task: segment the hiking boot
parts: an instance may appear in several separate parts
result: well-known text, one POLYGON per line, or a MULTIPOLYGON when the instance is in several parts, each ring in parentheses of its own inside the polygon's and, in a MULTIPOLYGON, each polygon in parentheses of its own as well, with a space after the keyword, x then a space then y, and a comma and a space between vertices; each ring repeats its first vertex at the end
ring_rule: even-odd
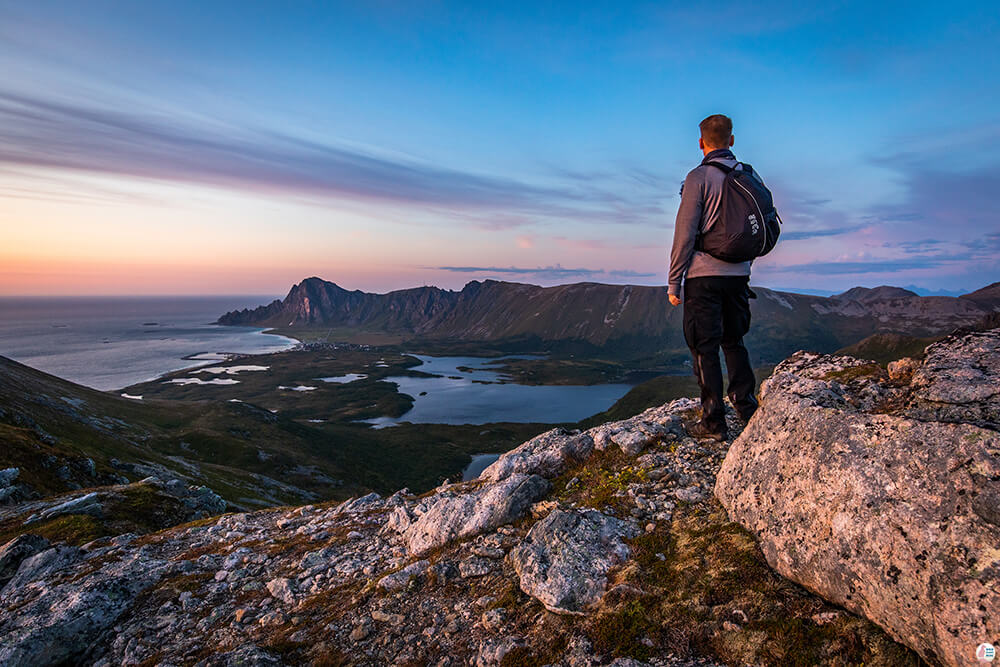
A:
POLYGON ((713 428, 706 425, 703 421, 700 421, 687 429, 689 435, 694 438, 699 439, 711 439, 717 441, 724 441, 728 435, 726 428, 713 428))
POLYGON ((737 410, 737 416, 740 421, 745 425, 749 422, 753 415, 756 411, 756 408, 755 408, 747 413, 741 413, 737 410))

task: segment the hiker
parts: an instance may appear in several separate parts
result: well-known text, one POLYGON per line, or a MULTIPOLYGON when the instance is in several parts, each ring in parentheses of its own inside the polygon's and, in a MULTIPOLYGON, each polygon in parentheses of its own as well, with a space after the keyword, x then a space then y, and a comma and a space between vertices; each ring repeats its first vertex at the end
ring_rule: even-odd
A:
POLYGON ((757 297, 749 287, 752 258, 767 253, 777 240, 778 224, 770 194, 750 166, 738 162, 730 149, 734 143, 731 118, 717 113, 701 121, 699 145, 704 155, 703 163, 688 173, 682 188, 671 251, 667 298, 674 307, 683 303, 683 332, 692 356, 693 369, 701 391, 702 417, 689 431, 692 436, 722 440, 728 436, 723 401, 723 381, 719 353, 720 345, 725 355, 729 381, 728 395, 740 419, 747 422, 756 410, 755 379, 743 337, 748 332, 751 318, 749 299, 757 297))

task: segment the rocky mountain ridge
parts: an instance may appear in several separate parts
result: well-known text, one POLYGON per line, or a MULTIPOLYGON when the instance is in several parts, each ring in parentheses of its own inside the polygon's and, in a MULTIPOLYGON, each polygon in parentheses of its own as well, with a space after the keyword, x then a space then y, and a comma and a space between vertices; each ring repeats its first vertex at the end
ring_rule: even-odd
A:
MULTIPOLYGON (((469 282, 461 291, 424 287, 377 294, 346 290, 333 283, 313 276, 292 287, 285 299, 251 310, 234 311, 219 317, 219 324, 282 327, 328 327, 399 333, 414 340, 484 341, 544 345, 558 344, 621 354, 634 354, 667 347, 685 350, 679 327, 680 309, 670 308, 662 287, 584 283, 547 287, 490 280, 469 282)), ((748 338, 750 347, 766 363, 776 363, 799 348, 831 352, 877 332, 895 332, 915 336, 941 335, 959 326, 972 325, 1000 308, 1000 290, 994 285, 961 297, 922 297, 898 287, 856 288, 830 298, 755 288, 758 298, 751 301, 754 318, 763 325, 754 328, 748 338)))
MULTIPOLYGON (((150 535, 103 538, 79 547, 48 545, 26 537, 0 548, 0 563, 15 572, 0 592, 0 662, 7 664, 287 664, 582 665, 835 664, 897 665, 964 664, 979 641, 998 641, 1000 545, 995 531, 999 465, 1000 330, 955 336, 930 347, 925 360, 896 363, 888 376, 875 364, 847 357, 799 354, 778 367, 763 389, 761 408, 734 442, 698 441, 687 434, 697 404, 687 398, 581 432, 547 431, 502 456, 476 481, 445 485, 424 496, 368 494, 342 503, 224 515, 150 535), (767 564, 812 592, 775 574, 767 564)), ((734 434, 743 427, 730 415, 734 434)))

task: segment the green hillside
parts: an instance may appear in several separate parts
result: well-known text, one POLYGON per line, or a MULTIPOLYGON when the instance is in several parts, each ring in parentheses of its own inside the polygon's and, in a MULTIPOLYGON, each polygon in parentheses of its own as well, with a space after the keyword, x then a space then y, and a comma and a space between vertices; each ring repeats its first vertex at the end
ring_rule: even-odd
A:
POLYGON ((365 425, 347 423, 307 424, 246 402, 165 400, 152 398, 137 401, 82 387, 0 356, 0 468, 19 467, 18 485, 26 499, 79 489, 134 481, 153 475, 209 486, 235 508, 308 502, 346 497, 371 490, 387 493, 408 485, 415 492, 429 490, 467 465, 470 454, 509 449, 548 427, 535 424, 499 424, 484 426, 405 425, 376 431, 365 425))

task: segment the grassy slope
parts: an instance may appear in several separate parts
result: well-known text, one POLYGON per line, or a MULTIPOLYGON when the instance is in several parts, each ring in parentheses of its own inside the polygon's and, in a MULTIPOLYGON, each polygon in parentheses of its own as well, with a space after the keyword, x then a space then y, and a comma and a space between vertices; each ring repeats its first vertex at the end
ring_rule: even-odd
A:
MULTIPOLYGON (((584 630, 599 651, 647 660, 652 654, 640 639, 655 636, 682 655, 690 651, 732 664, 792 665, 866 665, 888 667, 919 666, 918 658, 869 621, 841 611, 772 571, 752 536, 739 525, 728 520, 724 509, 713 499, 703 506, 680 504, 666 530, 645 533, 631 541, 636 566, 624 570, 623 583, 642 593, 604 609, 586 622, 584 630), (830 623, 817 623, 817 614, 832 613, 830 623)), ((570 493, 565 490, 566 480, 574 478, 595 480, 605 485, 620 476, 623 465, 615 452, 589 460, 583 468, 569 471, 554 482, 555 492, 589 505, 600 494, 588 483, 570 493)))
POLYGON ((234 403, 189 403, 153 400, 138 402, 82 387, 0 357, 0 435, 5 446, 0 449, 0 467, 14 466, 22 469, 22 479, 43 493, 114 482, 121 473, 133 479, 142 475, 112 461, 165 467, 188 477, 194 482, 208 485, 232 503, 246 504, 245 499, 265 503, 301 501, 304 494, 266 488, 254 475, 268 475, 308 492, 327 496, 361 490, 350 470, 327 456, 316 431, 252 406, 234 403), (343 488, 288 472, 296 465, 312 465, 331 477, 350 480, 343 488), (94 462, 94 475, 87 470, 86 457, 94 462))
POLYGON ((460 472, 473 453, 506 451, 550 426, 542 424, 496 424, 484 426, 408 425, 379 430, 344 421, 313 425, 297 419, 294 401, 311 400, 307 393, 289 392, 276 400, 293 402, 287 414, 276 414, 248 402, 169 400, 148 398, 138 402, 82 387, 0 357, 0 468, 17 467, 22 471, 17 483, 26 483, 43 496, 78 488, 117 483, 123 474, 133 481, 150 473, 147 469, 133 470, 121 463, 161 466, 207 486, 237 505, 302 503, 312 499, 341 498, 372 490, 388 494, 406 485, 415 492, 425 491, 460 472), (260 474, 291 486, 285 489, 261 482, 260 474), (86 459, 94 462, 92 475, 86 459))
POLYGON ((890 362, 905 357, 923 358, 926 347, 942 337, 917 337, 898 334, 884 333, 871 335, 853 344, 838 350, 837 353, 848 355, 863 359, 870 359, 885 367, 890 362))
MULTIPOLYGON (((41 536, 54 543, 81 545, 97 538, 132 533, 143 534, 175 526, 192 518, 193 511, 177 498, 159 490, 155 486, 144 483, 135 483, 129 485, 88 489, 99 493, 102 512, 93 514, 73 513, 36 521, 26 525, 25 520, 34 513, 36 508, 20 505, 20 511, 0 511, 0 545, 19 535, 28 533, 41 536)), ((49 498, 49 506, 81 496, 82 492, 49 498)))

